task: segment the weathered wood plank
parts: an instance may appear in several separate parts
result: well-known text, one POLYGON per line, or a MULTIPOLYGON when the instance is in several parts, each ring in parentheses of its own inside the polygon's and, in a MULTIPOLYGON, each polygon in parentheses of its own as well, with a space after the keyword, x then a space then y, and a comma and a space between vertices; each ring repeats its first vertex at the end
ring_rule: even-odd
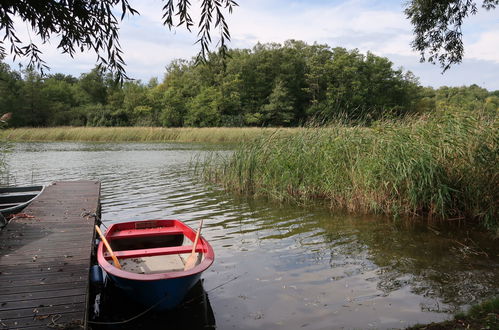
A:
POLYGON ((63 282, 47 283, 39 281, 36 281, 31 284, 25 284, 21 286, 8 286, 4 287, 0 293, 0 297, 1 295, 31 292, 46 291, 66 289, 73 284, 77 284, 77 286, 84 285, 84 284, 79 282, 86 282, 86 279, 72 279, 70 282, 66 277, 58 278, 65 281, 63 282))
POLYGON ((33 300, 38 299, 54 297, 60 297, 78 295, 86 292, 86 285, 82 286, 76 286, 75 288, 69 287, 64 288, 56 290, 47 290, 43 291, 29 292, 6 294, 0 294, 0 304, 4 302, 22 301, 29 299, 33 300))
POLYGON ((58 182, 46 188, 41 195, 22 212, 30 217, 15 217, 0 234, 0 313, 1 327, 20 329, 45 328, 53 319, 59 325, 74 321, 85 324, 91 251, 94 244, 94 218, 92 214, 99 214, 100 183, 93 181, 77 181, 73 182, 58 182))
MULTIPOLYGON (((23 317, 19 318, 2 320, 1 322, 6 325, 7 329, 21 329, 29 327, 34 327, 40 329, 58 328, 61 329, 70 329, 66 324, 70 323, 73 324, 83 324, 83 319, 81 318, 81 314, 78 310, 77 312, 57 313, 50 313, 42 315, 37 315, 34 317, 23 317)), ((76 330, 76 327, 72 328, 76 330)))
POLYGON ((19 309, 2 311, 0 313, 0 319, 3 320, 20 318, 27 317, 35 318, 37 316, 74 312, 78 312, 81 308, 81 304, 79 302, 78 304, 68 305, 53 305, 49 307, 40 307, 19 309))
MULTIPOLYGON (((86 299, 85 295, 79 294, 74 296, 54 297, 33 300, 29 300, 9 302, 5 302, 0 304, 3 312, 9 310, 21 309, 26 308, 35 308, 44 306, 49 307, 56 305, 62 305, 64 304, 69 305, 80 304, 84 305, 86 299)), ((80 311, 83 317, 85 307, 81 305, 81 309, 80 311)))
POLYGON ((73 282, 86 281, 88 280, 84 273, 84 269, 79 271, 75 271, 72 276, 60 276, 59 272, 55 272, 43 274, 35 274, 35 276, 12 276, 4 279, 0 281, 0 288, 9 287, 19 287, 33 285, 39 285, 57 283, 69 283, 73 282))
POLYGON ((18 280, 40 278, 40 279, 45 278, 49 276, 70 277, 85 277, 88 272, 88 266, 84 265, 70 265, 72 266, 65 265, 65 268, 57 267, 47 267, 30 269, 30 272, 27 272, 20 267, 17 267, 11 270, 5 269, 0 276, 0 282, 7 282, 12 283, 18 280))

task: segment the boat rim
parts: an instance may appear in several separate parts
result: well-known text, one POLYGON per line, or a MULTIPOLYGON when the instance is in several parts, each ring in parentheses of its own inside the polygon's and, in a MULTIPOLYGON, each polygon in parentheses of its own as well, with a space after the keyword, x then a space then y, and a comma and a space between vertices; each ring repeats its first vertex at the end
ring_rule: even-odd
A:
MULTIPOLYGON (((140 281, 152 281, 163 280, 187 277, 201 273, 211 266, 214 261, 214 250, 206 239, 201 234, 198 240, 205 246, 207 251, 204 254, 203 260, 197 265, 189 270, 179 271, 174 271, 151 274, 141 274, 130 272, 117 268, 108 262, 104 257, 104 245, 102 241, 99 242, 97 253, 97 258, 98 264, 102 267, 105 272, 111 275, 125 279, 140 281)), ((190 231, 195 234, 196 232, 189 226, 180 220, 172 219, 156 219, 152 220, 130 221, 120 223, 116 223, 109 226, 104 235, 107 239, 107 234, 111 232, 114 227, 126 223, 135 223, 145 221, 172 221, 181 225, 181 227, 190 231)))
MULTIPOLYGON (((14 206, 6 207, 8 208, 0 208, 0 213, 4 215, 8 215, 17 210, 21 210, 25 208, 26 207, 40 196, 47 186, 48 185, 40 185, 41 189, 39 190, 31 190, 37 192, 35 197, 34 197, 29 200, 20 203, 14 206)), ((32 186, 34 187, 40 187, 38 186, 32 186)), ((7 188, 9 187, 5 187, 3 188, 7 188)), ((31 186, 27 186, 30 187, 32 187, 31 186)))

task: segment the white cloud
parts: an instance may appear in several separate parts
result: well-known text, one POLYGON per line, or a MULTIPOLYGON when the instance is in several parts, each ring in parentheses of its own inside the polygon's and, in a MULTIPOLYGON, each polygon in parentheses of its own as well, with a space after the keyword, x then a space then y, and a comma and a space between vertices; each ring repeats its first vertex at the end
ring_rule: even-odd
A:
POLYGON ((248 44, 253 45, 256 41, 265 42, 281 42, 291 38, 303 40, 311 43, 316 42, 328 42, 335 39, 350 40, 357 40, 361 39, 382 42, 385 35, 395 35, 401 33, 409 33, 409 26, 399 8, 392 10, 369 10, 369 8, 358 8, 364 2, 354 1, 348 1, 335 6, 330 5, 318 8, 317 6, 302 6, 293 11, 289 12, 289 8, 277 6, 271 11, 262 11, 257 7, 252 6, 238 8, 230 20, 230 24, 233 37, 240 42, 246 40, 248 44))
MULTIPOLYGON (((256 42, 283 42, 289 39, 302 40, 310 44, 316 42, 353 49, 357 48, 363 52, 370 51, 378 55, 390 57, 397 68, 400 64, 411 70, 418 76, 423 75, 422 82, 435 85, 460 83, 459 72, 467 76, 475 74, 479 81, 481 76, 488 76, 486 83, 492 88, 499 88, 499 78, 490 78, 484 63, 499 63, 499 37, 496 12, 480 11, 478 15, 469 18, 464 28, 465 42, 465 59, 473 59, 480 60, 475 72, 469 69, 475 62, 471 61, 464 66, 454 66, 452 74, 441 77, 439 67, 430 65, 423 66, 419 64, 419 55, 411 50, 412 28, 403 13, 403 1, 380 1, 358 0, 336 1, 288 0, 256 0, 244 1, 240 0, 232 15, 227 16, 232 37, 231 48, 252 48, 256 42)), ((188 33, 183 26, 170 31, 162 25, 162 8, 164 2, 153 0, 132 1, 132 6, 138 9, 141 15, 125 18, 120 27, 120 37, 128 72, 131 76, 145 80, 155 76, 162 76, 168 63, 175 58, 192 58, 199 50, 199 45, 194 44, 196 40, 197 26, 193 27, 193 33, 188 33)), ((88 72, 95 64, 96 56, 91 51, 76 55, 74 61, 68 55, 63 55, 55 48, 58 40, 54 40, 51 44, 42 46, 43 56, 54 72, 62 72, 77 76, 83 72, 88 72)), ((26 24, 17 22, 16 26, 24 41, 29 40, 26 24)), ((193 18, 199 17, 199 1, 192 1, 193 18)), ((217 31, 213 31, 214 44, 218 40, 217 31)))
POLYGON ((477 41, 470 44, 465 45, 465 58, 471 58, 481 60, 492 61, 499 64, 499 26, 495 26, 495 31, 489 31, 481 33, 477 41))

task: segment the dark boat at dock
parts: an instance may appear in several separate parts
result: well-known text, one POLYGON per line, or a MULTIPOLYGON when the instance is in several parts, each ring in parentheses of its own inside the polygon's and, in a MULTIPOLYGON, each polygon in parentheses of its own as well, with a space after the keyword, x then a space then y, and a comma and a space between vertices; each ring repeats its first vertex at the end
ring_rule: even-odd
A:
POLYGON ((44 186, 38 185, 40 186, 4 187, 0 187, 0 211, 1 217, 7 217, 8 215, 17 213, 23 210, 27 206, 36 198, 40 195, 44 188, 44 186))

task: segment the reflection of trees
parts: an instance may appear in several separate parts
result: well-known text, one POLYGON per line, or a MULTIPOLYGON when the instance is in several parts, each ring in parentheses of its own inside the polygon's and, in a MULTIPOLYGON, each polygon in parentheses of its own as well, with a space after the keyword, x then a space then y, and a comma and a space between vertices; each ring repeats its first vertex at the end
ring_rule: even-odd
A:
POLYGON ((480 233, 462 228, 431 228, 425 225, 393 221, 371 217, 355 217, 331 214, 318 208, 303 208, 272 204, 262 200, 230 197, 214 191, 210 196, 212 205, 219 204, 222 208, 210 224, 209 229, 218 233, 223 232, 224 245, 230 245, 234 250, 255 252, 264 251, 273 260, 272 268, 279 272, 300 274, 297 279, 304 282, 325 283, 357 276, 374 284, 383 296, 404 289, 435 302, 435 306, 422 306, 422 310, 441 311, 445 308, 455 309, 499 293, 499 251, 495 243, 480 233))
POLYGON ((332 280, 337 280, 359 275, 366 276, 366 280, 374 282, 384 296, 404 288, 409 288, 412 293, 435 301, 437 306, 422 306, 423 310, 442 311, 441 303, 454 309, 499 294, 499 264, 498 249, 487 236, 476 231, 469 231, 465 228, 433 228, 425 225, 402 222, 395 223, 381 219, 366 218, 356 218, 326 214, 319 215, 315 212, 286 208, 280 209, 268 209, 254 213, 257 218, 262 218, 258 234, 261 240, 272 240, 271 245, 283 245, 282 241, 291 239, 299 249, 290 249, 289 258, 280 258, 287 263, 278 268, 294 269, 327 263, 333 272, 332 280))
MULTIPOLYGON (((90 321, 105 322, 121 322, 125 320, 131 320, 114 326, 120 329, 165 329, 165 324, 170 329, 212 329, 216 328, 216 323, 214 314, 209 299, 208 294, 204 289, 202 281, 199 281, 189 292, 187 296, 179 306, 173 310, 157 312, 149 312, 144 316, 133 319, 140 312, 145 310, 144 306, 138 304, 134 301, 125 296, 118 290, 112 286, 108 287, 103 297, 101 297, 101 317, 90 321)), ((109 325, 99 325, 91 323, 93 329, 109 329, 109 325)))
POLYGON ((331 261, 343 254, 358 260, 362 270, 368 270, 373 267, 370 262, 379 267, 376 271, 377 276, 376 280, 378 289, 387 294, 410 285, 411 292, 425 297, 437 299, 456 308, 499 293, 499 280, 497 250, 487 237, 475 232, 470 238, 462 227, 458 232, 449 227, 441 232, 435 232, 422 225, 408 225, 402 226, 397 224, 360 220, 362 221, 347 221, 347 235, 352 237, 351 243, 338 245, 337 242, 344 240, 344 230, 341 225, 327 224, 325 236, 332 245, 331 261))

